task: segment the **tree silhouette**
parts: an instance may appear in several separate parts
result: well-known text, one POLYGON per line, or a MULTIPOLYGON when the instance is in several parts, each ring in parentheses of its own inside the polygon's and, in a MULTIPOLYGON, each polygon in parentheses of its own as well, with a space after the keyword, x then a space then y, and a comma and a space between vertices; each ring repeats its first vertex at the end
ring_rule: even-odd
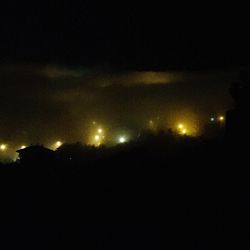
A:
POLYGON ((250 127, 249 117, 250 115, 250 78, 248 72, 244 70, 239 73, 239 80, 232 83, 229 89, 230 94, 234 100, 235 104, 235 107, 227 112, 226 127, 226 134, 229 141, 239 141, 249 139, 249 135, 248 130, 250 127))
POLYGON ((250 99, 249 100, 250 94, 250 79, 249 75, 247 71, 241 71, 239 74, 239 81, 235 82, 232 83, 229 89, 229 93, 230 93, 235 102, 235 108, 237 109, 244 110, 249 109, 250 99))

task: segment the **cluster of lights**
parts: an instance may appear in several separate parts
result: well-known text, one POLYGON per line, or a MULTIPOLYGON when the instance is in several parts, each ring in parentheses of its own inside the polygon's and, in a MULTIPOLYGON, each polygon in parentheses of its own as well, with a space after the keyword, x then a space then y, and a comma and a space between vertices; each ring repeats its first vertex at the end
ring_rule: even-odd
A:
MULTIPOLYGON (((8 145, 6 144, 1 144, 0 147, 0 151, 4 152, 5 151, 8 149, 8 145)), ((19 148, 17 149, 25 149, 26 147, 27 146, 23 145, 19 148)))
MULTIPOLYGON (((103 144, 106 139, 106 132, 101 125, 94 121, 91 122, 93 129, 91 133, 90 134, 90 144, 98 147, 99 146, 103 144)), ((121 134, 116 137, 116 143, 119 144, 123 144, 127 142, 128 140, 128 139, 127 135, 123 134, 121 134)), ((153 121, 151 120, 150 119, 149 124, 153 124, 153 121)))
MULTIPOLYGON (((101 146, 99 145, 103 144, 105 137, 103 128, 99 127, 100 128, 96 128, 95 131, 94 135, 92 137, 92 144, 96 146, 101 146)), ((177 132, 182 135, 186 135, 188 132, 187 128, 183 123, 179 123, 177 126, 177 132)), ((225 117, 221 115, 216 118, 214 117, 210 117, 210 122, 214 123, 215 121, 222 123, 225 121, 225 117)), ((122 144, 127 142, 129 140, 128 139, 125 135, 121 135, 117 137, 117 143, 122 144)), ((57 141, 53 144, 52 148, 55 150, 60 147, 61 147, 63 143, 61 141, 57 141)), ((0 144, 0 151, 4 152, 7 151, 8 147, 8 145, 6 144, 0 144)), ((154 124, 153 120, 151 120, 150 119, 149 124, 152 128, 154 125, 154 124)), ((18 148, 19 149, 24 149, 28 146, 24 145, 23 145, 18 148)), ((96 126, 98 124, 94 121, 93 120, 92 125, 96 126)))
POLYGON ((95 135, 94 136, 94 144, 95 146, 99 146, 103 143, 105 136, 104 137, 104 132, 102 128, 98 128, 95 135))
MULTIPOLYGON (((0 151, 4 152, 7 151, 8 147, 8 145, 6 144, 0 144, 0 151)), ((52 147, 54 148, 52 149, 56 149, 60 147, 63 143, 60 141, 58 141, 54 143, 52 147)), ((19 150, 27 148, 27 146, 25 145, 21 145, 21 146, 17 148, 19 150)))
POLYGON ((216 119, 215 117, 211 117, 210 120, 212 122, 219 121, 220 122, 224 122, 225 118, 224 116, 220 116, 216 119))
POLYGON ((178 132, 183 135, 186 135, 187 134, 187 130, 185 126, 181 123, 178 125, 178 132))

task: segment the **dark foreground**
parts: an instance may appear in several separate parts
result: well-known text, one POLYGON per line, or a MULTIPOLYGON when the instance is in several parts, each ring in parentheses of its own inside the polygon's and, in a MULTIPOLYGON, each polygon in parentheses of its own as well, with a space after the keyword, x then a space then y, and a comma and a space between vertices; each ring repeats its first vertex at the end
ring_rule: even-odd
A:
POLYGON ((195 143, 191 142, 183 143, 173 150, 172 146, 155 142, 131 148, 122 147, 112 152, 93 153, 81 158, 65 158, 61 157, 51 160, 23 162, 5 166, 1 166, 0 172, 1 194, 1 214, 0 249, 144 249, 249 249, 247 243, 247 187, 249 156, 247 148, 221 141, 209 143, 195 143))

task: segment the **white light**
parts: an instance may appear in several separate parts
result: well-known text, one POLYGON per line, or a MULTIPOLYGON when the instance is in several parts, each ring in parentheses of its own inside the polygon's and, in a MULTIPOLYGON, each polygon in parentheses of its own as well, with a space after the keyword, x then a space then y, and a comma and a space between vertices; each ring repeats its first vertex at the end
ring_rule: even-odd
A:
POLYGON ((23 145, 19 148, 21 149, 25 149, 26 147, 27 146, 23 145))
POLYGON ((103 131, 102 129, 98 129, 97 131, 100 135, 103 131))
POLYGON ((100 140, 100 136, 98 135, 96 135, 95 138, 96 141, 99 141, 100 140))
POLYGON ((119 143, 123 143, 127 141, 126 140, 125 137, 120 137, 119 139, 119 143))
POLYGON ((215 120, 214 116, 213 118, 212 116, 210 119, 211 122, 214 122, 215 120))

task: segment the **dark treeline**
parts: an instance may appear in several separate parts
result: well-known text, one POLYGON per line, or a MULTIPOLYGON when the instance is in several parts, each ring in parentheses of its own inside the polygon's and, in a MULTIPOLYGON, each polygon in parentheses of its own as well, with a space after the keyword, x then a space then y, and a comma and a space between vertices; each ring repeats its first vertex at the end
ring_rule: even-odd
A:
POLYGON ((247 213, 248 203, 247 186, 250 151, 243 142, 249 142, 249 136, 244 134, 241 129, 246 126, 249 110, 246 98, 249 85, 242 81, 229 90, 234 93, 242 93, 237 95, 235 109, 228 112, 225 133, 219 137, 207 140, 185 136, 176 136, 170 132, 154 134, 143 134, 137 140, 111 148, 101 147, 97 148, 84 146, 79 143, 63 145, 55 152, 38 145, 29 147, 19 151, 19 160, 14 163, 0 166, 1 200, 1 239, 2 249, 170 249, 247 249, 247 213))

